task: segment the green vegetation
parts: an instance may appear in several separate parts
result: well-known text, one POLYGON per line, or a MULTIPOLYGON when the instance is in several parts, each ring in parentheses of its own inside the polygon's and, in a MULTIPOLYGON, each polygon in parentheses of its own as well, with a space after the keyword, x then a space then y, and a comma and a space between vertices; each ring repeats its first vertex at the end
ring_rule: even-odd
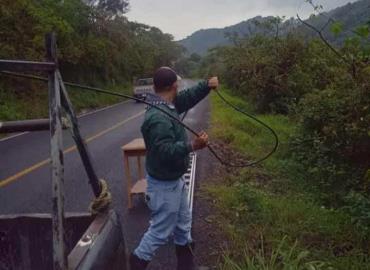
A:
MULTIPOLYGON (((23 89, 22 85, 27 85, 30 83, 22 80, 20 83, 12 84, 8 86, 10 88, 3 88, 0 84, 0 120, 7 120, 32 119, 39 118, 48 118, 48 92, 46 83, 31 83, 29 87, 23 89), (14 88, 21 89, 23 90, 13 91, 14 88)), ((74 109, 78 112, 83 112, 119 102, 123 100, 121 98, 87 91, 71 87, 67 87, 74 109)), ((122 84, 114 86, 101 85, 106 88, 119 93, 128 94, 132 94, 131 86, 126 84, 122 84)))
POLYGON ((369 156, 370 148, 369 135, 370 109, 368 105, 370 100, 369 63, 369 44, 361 43, 361 37, 350 39, 343 48, 337 51, 340 58, 319 41, 312 41, 306 45, 298 36, 289 35, 284 38, 268 38, 259 36, 253 39, 241 40, 238 46, 218 49, 210 54, 204 61, 203 72, 210 70, 216 70, 234 93, 251 101, 257 112, 264 113, 277 113, 287 115, 296 120, 297 131, 289 142, 292 146, 291 156, 302 164, 305 168, 309 186, 314 186, 325 192, 321 194, 325 204, 333 206, 338 206, 343 204, 350 192, 368 192, 368 180, 365 173, 369 168, 369 156))
MULTIPOLYGON (((222 48, 211 51, 210 55, 203 60, 200 71, 206 74, 210 71, 221 75, 222 79, 235 94, 250 101, 252 106, 257 112, 265 114, 284 114, 295 121, 296 131, 289 140, 290 147, 289 156, 301 164, 306 172, 307 188, 323 191, 318 195, 325 205, 337 207, 347 206, 349 196, 355 199, 354 193, 368 194, 368 177, 370 144, 369 135, 370 111, 370 97, 369 64, 370 46, 360 40, 368 39, 369 31, 363 37, 355 37, 348 41, 344 47, 333 52, 323 42, 315 40, 305 44, 298 36, 291 35, 281 38, 256 37, 252 39, 240 40, 238 46, 222 48)), ((243 143, 250 144, 250 138, 243 143)))
MULTIPOLYGON (((44 60, 45 53, 44 42, 44 34, 54 31, 57 35, 59 65, 64 80, 130 92, 130 85, 135 77, 149 76, 155 68, 164 65, 171 65, 182 55, 182 48, 174 42, 171 35, 163 33, 157 28, 146 25, 128 21, 123 15, 127 10, 128 1, 124 0, 101 1, 90 1, 72 0, 66 1, 44 0, 37 1, 19 0, 5 0, 1 2, 0 17, 0 59, 11 59, 44 60)), ((45 85, 27 80, 17 80, 1 75, 0 86, 0 120, 10 120, 47 116, 47 93, 45 85)), ((88 108, 104 106, 118 100, 102 95, 97 95, 90 93, 72 94, 74 103, 77 108, 88 108)))
MULTIPOLYGON (((294 135, 296 122, 285 115, 269 115, 258 115, 259 118, 273 127, 280 136, 281 144, 278 152, 261 167, 256 167, 244 169, 229 176, 220 184, 210 186, 206 188, 221 211, 221 227, 231 239, 232 246, 225 253, 225 258, 221 269, 356 269, 369 269, 368 250, 369 233, 365 230, 360 230, 352 223, 353 219, 347 211, 325 206, 316 199, 316 195, 305 188, 305 172, 299 169, 299 164, 290 158, 290 139, 294 135)), ((229 147, 235 151, 239 151, 254 159, 270 150, 272 139, 271 135, 257 124, 227 107, 217 97, 212 96, 212 105, 211 136, 228 143, 229 147), (228 129, 223 128, 226 124, 228 129)), ((254 107, 249 103, 234 96, 226 89, 221 89, 227 99, 243 109, 250 110, 254 107)))
MULTIPOLYGON (((224 176, 222 183, 206 188, 221 210, 221 226, 230 238, 232 245, 226 253, 222 269, 369 269, 370 211, 370 105, 370 24, 357 26, 341 47, 331 45, 325 38, 308 40, 296 33, 272 37, 262 35, 251 38, 235 38, 233 46, 221 47, 211 50, 201 61, 199 67, 200 77, 218 73, 225 84, 223 91, 231 102, 250 112, 254 112, 277 132, 281 140, 278 152, 259 166, 234 172, 229 176, 224 176)), ((236 152, 251 160, 256 159, 269 151, 273 141, 269 132, 224 105, 214 96, 211 134, 225 143, 230 152, 236 152)), ((344 30, 340 22, 328 22, 335 36, 340 36, 344 30)))
MULTIPOLYGON (((128 21, 123 15, 127 10, 127 0, 99 1, 3 0, 0 12, 0 58, 38 60, 44 59, 44 35, 52 30, 57 33, 60 70, 65 80, 103 87, 126 93, 130 93, 131 83, 134 77, 149 76, 155 68, 164 65, 173 66, 182 75, 204 77, 217 74, 225 84, 222 91, 231 102, 249 112, 254 112, 278 133, 280 140, 279 151, 259 166, 232 171, 221 183, 207 188, 221 211, 220 221, 224 230, 233 242, 227 252, 221 269, 370 269, 370 123, 370 42, 367 1, 359 1, 328 13, 311 17, 307 22, 314 28, 326 22, 328 17, 334 17, 338 21, 329 20, 324 35, 330 40, 307 40, 314 33, 303 25, 290 32, 280 17, 239 24, 240 30, 244 26, 249 32, 233 34, 233 27, 225 38, 225 31, 212 30, 207 41, 227 46, 212 49, 202 59, 196 52, 185 58, 183 48, 174 42, 171 36, 154 27, 128 21), (250 36, 258 28, 259 36, 250 36), (330 41, 336 41, 337 46, 330 45, 330 41)), ((227 107, 215 95, 212 99, 212 137, 224 142, 228 150, 251 160, 260 157, 271 149, 272 137, 264 128, 227 107)), ((22 79, 9 78, 1 75, 0 88, 0 120, 9 120, 47 117, 47 92, 45 84, 22 79)), ((94 108, 117 102, 118 98, 71 89, 70 93, 75 107, 80 111, 85 108, 94 108)), ((206 46, 210 45, 204 41, 207 29, 194 35, 206 46)), ((297 21, 288 20, 289 25, 297 21)))

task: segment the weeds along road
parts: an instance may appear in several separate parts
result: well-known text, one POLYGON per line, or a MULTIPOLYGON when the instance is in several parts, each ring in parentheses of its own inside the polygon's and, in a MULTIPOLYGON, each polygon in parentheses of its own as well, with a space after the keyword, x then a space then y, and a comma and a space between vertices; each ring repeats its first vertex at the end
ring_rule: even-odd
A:
MULTIPOLYGON (((126 101, 86 115, 79 118, 81 133, 85 139, 94 162, 98 177, 103 178, 107 180, 113 196, 113 205, 121 216, 127 242, 130 250, 136 245, 147 226, 149 215, 148 211, 141 200, 133 200, 137 207, 131 212, 127 211, 126 181, 124 181, 123 157, 121 147, 133 139, 141 136, 140 129, 144 114, 146 105, 140 104, 133 101, 126 101)), ((51 187, 50 168, 48 160, 49 156, 49 131, 27 133, 16 137, 0 141, 0 214, 45 213, 51 213, 51 187)), ((87 212, 89 204, 94 196, 78 153, 68 130, 63 133, 64 140, 65 186, 65 211, 70 212, 87 212)), ((188 113, 185 122, 198 131, 207 121, 208 109, 208 100, 206 99, 188 113)), ((197 82, 190 80, 181 80, 180 89, 187 88, 192 86, 197 82)), ((163 256, 159 256, 158 260, 162 261, 166 255, 164 251, 163 256)), ((132 172, 136 171, 134 166, 132 172)))

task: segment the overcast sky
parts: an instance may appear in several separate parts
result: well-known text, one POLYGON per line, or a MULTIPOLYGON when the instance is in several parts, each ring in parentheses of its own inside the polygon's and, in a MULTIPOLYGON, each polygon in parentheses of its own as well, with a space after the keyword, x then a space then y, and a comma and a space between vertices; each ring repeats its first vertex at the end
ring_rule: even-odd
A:
MULTIPOLYGON (((258 15, 267 16, 269 15, 280 16, 284 15, 288 17, 294 16, 298 13, 303 17, 307 17, 312 11, 312 7, 305 3, 305 0, 186 0, 130 0, 130 10, 126 15, 131 20, 147 24, 158 27, 164 32, 172 34, 176 40, 181 39, 200 29, 213 28, 222 28, 254 17, 258 15)), ((313 0, 316 2, 323 5, 326 11, 356 0, 313 0)))

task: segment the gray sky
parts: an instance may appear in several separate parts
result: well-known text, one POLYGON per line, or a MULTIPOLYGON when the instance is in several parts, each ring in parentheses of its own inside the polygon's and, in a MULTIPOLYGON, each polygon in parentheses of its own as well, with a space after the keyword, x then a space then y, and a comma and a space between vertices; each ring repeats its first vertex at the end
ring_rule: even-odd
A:
MULTIPOLYGON (((181 39, 200 29, 213 28, 220 28, 238 23, 244 20, 260 15, 264 16, 275 15, 291 17, 299 13, 301 17, 306 17, 312 12, 312 8, 302 0, 186 0, 130 0, 131 9, 126 15, 130 20, 139 22, 158 27, 164 32, 172 34, 176 40, 181 39)), ((326 11, 356 0, 313 0, 323 6, 326 11)))

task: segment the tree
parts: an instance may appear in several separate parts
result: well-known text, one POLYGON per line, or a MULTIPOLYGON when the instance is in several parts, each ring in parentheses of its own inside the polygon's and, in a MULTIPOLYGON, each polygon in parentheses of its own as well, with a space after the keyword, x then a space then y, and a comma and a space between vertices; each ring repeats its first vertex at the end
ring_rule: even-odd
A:
POLYGON ((104 13, 107 17, 112 18, 116 17, 117 16, 121 16, 127 12, 129 8, 129 1, 127 0, 85 0, 87 4, 98 9, 100 11, 104 13))
POLYGON ((201 59, 201 56, 200 55, 196 53, 192 53, 189 58, 189 60, 194 62, 199 63, 201 59))

